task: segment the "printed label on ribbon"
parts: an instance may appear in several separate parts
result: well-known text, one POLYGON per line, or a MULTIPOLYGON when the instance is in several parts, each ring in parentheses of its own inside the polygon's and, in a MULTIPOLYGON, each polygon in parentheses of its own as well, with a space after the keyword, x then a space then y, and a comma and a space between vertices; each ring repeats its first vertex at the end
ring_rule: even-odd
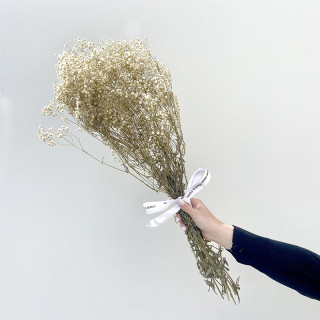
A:
POLYGON ((177 201, 180 198, 184 200, 190 204, 190 200, 194 195, 202 190, 208 183, 210 181, 211 175, 208 169, 201 167, 195 172, 190 179, 189 183, 184 195, 172 200, 169 199, 165 201, 147 202, 143 204, 143 205, 146 210, 147 214, 159 213, 164 211, 162 214, 155 218, 150 221, 150 225, 147 225, 147 227, 157 227, 164 223, 181 209, 177 201))

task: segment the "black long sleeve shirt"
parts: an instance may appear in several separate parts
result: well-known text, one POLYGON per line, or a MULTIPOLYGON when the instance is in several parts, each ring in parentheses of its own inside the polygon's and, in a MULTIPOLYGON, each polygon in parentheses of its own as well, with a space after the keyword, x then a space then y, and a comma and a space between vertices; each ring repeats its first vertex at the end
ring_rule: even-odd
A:
POLYGON ((313 299, 320 300, 320 256, 310 250, 294 245, 274 240, 254 234, 234 225, 233 240, 232 248, 228 250, 239 263, 249 265, 253 267, 279 283, 291 288, 303 295, 313 299))

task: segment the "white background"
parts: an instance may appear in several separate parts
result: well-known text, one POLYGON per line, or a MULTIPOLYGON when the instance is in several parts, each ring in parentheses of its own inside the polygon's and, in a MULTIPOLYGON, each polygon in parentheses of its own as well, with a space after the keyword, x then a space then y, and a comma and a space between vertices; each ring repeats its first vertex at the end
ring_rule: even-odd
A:
MULTIPOLYGON (((180 102, 182 127, 186 144, 186 166, 188 178, 200 166, 206 166, 212 173, 212 180, 198 196, 220 220, 266 237, 298 245, 319 253, 320 194, 320 5, 318 1, 254 1, 199 0, 125 1, 41 0, 17 1, 2 0, 0 14, 0 266, 0 318, 5 320, 138 319, 238 319, 319 319, 320 303, 274 281, 251 267, 237 263, 230 253, 225 252, 234 279, 240 276, 240 305, 235 305, 210 291, 200 275, 184 234, 173 220, 157 229, 145 228, 149 220, 142 206, 142 202, 165 199, 165 195, 153 192, 132 177, 101 165, 91 158, 73 148, 61 147, 50 148, 40 141, 36 132, 39 125, 59 127, 60 123, 42 115, 41 110, 53 97, 53 83, 57 80, 55 71, 56 55, 66 43, 79 37, 98 40, 108 36, 128 40, 133 37, 147 37, 152 54, 171 70, 174 91, 180 102)), ((88 140, 88 144, 95 152, 110 153, 104 147, 88 140)))

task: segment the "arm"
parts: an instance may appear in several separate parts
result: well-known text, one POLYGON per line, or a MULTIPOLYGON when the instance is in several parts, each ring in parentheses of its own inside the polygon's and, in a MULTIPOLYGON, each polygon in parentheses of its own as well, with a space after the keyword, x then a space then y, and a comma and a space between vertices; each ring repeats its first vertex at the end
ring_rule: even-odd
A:
POLYGON ((239 263, 250 265, 274 280, 282 284, 295 290, 303 295, 313 299, 320 300, 320 256, 310 250, 294 245, 274 240, 254 234, 234 225, 233 242, 233 246, 229 251, 239 263))
MULTIPOLYGON (((304 248, 294 245, 274 240, 256 235, 245 230, 239 227, 225 224, 214 216, 199 199, 191 199, 191 206, 186 203, 179 204, 182 210, 188 213, 201 231, 202 235, 206 240, 213 241, 224 247, 233 255, 237 262, 251 266, 263 273, 274 280, 297 291, 301 294, 314 299, 320 300, 320 256, 313 252, 304 248)), ((177 213, 176 218, 183 230, 186 231, 186 227, 182 223, 179 215, 177 213)))

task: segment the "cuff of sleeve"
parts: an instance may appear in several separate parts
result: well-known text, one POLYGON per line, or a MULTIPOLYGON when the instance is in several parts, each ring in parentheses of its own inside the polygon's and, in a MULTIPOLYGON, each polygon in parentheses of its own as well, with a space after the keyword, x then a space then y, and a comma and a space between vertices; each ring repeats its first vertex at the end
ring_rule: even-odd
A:
POLYGON ((250 264, 250 260, 261 253, 259 253, 260 247, 260 243, 264 238, 252 233, 237 226, 233 225, 234 229, 232 242, 232 246, 230 250, 227 249, 235 258, 238 262, 246 264, 250 264))
POLYGON ((243 230, 243 229, 240 228, 234 225, 233 224, 234 229, 233 232, 232 245, 231 249, 225 249, 228 251, 233 254, 237 252, 243 252, 244 250, 244 248, 241 248, 241 246, 239 242, 239 238, 243 238, 243 234, 241 234, 243 230))

